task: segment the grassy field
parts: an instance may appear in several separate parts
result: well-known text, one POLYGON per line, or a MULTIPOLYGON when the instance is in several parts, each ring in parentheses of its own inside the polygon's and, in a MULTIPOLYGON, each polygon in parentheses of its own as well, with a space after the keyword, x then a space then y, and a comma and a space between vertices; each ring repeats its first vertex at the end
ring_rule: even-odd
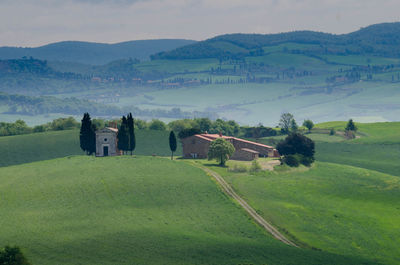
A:
POLYGON ((289 235, 300 243, 327 251, 366 258, 373 262, 388 264, 399 264, 400 224, 400 178, 370 170, 336 164, 318 162, 312 169, 303 168, 256 174, 228 172, 226 168, 222 168, 206 161, 202 162, 221 174, 260 214, 277 226, 284 232, 289 231, 289 235))
MULTIPOLYGON (((357 139, 335 143, 321 142, 317 142, 316 147, 316 158, 320 161, 330 162, 355 166, 375 170, 393 175, 400 176, 400 122, 394 122, 390 123, 356 123, 361 137, 357 139)), ((337 130, 342 130, 346 127, 346 122, 329 122, 327 123, 317 124, 316 127, 321 128, 334 128, 337 130)))
MULTIPOLYGON (((14 136, 0 137, 0 167, 50 159, 75 155, 82 155, 83 153, 79 145, 79 130, 67 130, 65 131, 58 131, 14 136)), ((136 148, 133 154, 144 155, 171 156, 168 140, 169 132, 164 131, 144 130, 136 130, 136 148)), ((177 149, 176 155, 181 155, 180 142, 177 149)))
MULTIPOLYGON (((347 251, 348 256, 333 254, 326 252, 289 247, 274 239, 251 220, 241 208, 225 196, 211 179, 201 170, 179 161, 172 161, 164 158, 146 157, 118 157, 98 158, 83 156, 71 157, 0 168, 0 245, 15 244, 21 247, 33 264, 74 264, 234 264, 376 264, 367 258, 357 257, 347 251)), ((390 208, 388 203, 380 212, 390 208)))
MULTIPOLYGON (((318 161, 328 162, 354 166, 378 171, 396 176, 400 176, 400 122, 363 123, 357 123, 359 139, 347 140, 339 135, 330 136, 327 132, 332 128, 339 132, 343 132, 347 122, 341 121, 336 121, 317 124, 312 134, 305 135, 315 141, 316 145, 316 152, 315 156, 318 161), (326 130, 326 133, 320 133, 321 130, 326 130)), ((267 137, 256 140, 268 145, 276 145, 279 141, 284 139, 286 136, 276 136, 274 137, 267 137)))

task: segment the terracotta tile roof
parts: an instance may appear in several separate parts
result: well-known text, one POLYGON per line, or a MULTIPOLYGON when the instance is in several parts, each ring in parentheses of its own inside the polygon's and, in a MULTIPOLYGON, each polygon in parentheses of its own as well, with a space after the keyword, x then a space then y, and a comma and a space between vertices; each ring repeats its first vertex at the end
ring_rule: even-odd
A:
MULTIPOLYGON (((223 139, 234 139, 234 140, 246 143, 253 144, 258 146, 267 148, 272 149, 274 149, 274 147, 255 142, 242 139, 234 137, 228 136, 222 136, 223 139)), ((206 137, 210 139, 214 140, 222 137, 218 134, 201 134, 201 136, 206 137)))
POLYGON ((257 154, 258 154, 260 153, 256 151, 251 149, 245 148, 241 148, 243 149, 239 149, 241 150, 252 153, 257 154))
MULTIPOLYGON (((222 137, 218 134, 201 134, 201 135, 210 139, 215 139, 220 138, 222 137)), ((223 139, 231 139, 235 137, 226 136, 222 136, 223 139)))
POLYGON ((274 149, 274 147, 262 144, 255 142, 250 141, 238 138, 234 138, 235 140, 247 143, 253 144, 261 147, 265 147, 270 149, 274 149))
POLYGON ((195 134, 197 135, 193 135, 196 137, 204 140, 212 142, 210 141, 213 141, 209 138, 205 137, 204 136, 200 134, 195 134))

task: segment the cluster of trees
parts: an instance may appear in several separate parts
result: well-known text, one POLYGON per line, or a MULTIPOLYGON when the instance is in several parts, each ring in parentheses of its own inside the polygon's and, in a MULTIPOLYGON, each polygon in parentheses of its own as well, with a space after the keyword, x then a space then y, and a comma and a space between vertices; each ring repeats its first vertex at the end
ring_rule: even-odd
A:
POLYGON ((306 166, 310 166, 315 160, 314 156, 315 152, 315 144, 313 141, 302 134, 297 132, 294 132, 289 135, 275 147, 283 157, 282 162, 292 167, 296 167, 302 164, 306 166))
POLYGON ((262 124, 255 126, 241 126, 236 122, 232 120, 226 121, 221 119, 217 119, 214 121, 207 118, 196 118, 194 119, 185 119, 173 121, 168 123, 167 127, 172 130, 178 133, 179 138, 183 138, 197 133, 202 133, 206 132, 214 134, 221 133, 225 135, 232 136, 236 136, 248 138, 258 138, 277 135, 278 131, 273 128, 263 126, 262 124))
MULTIPOLYGON (((289 113, 283 113, 280 118, 279 125, 282 134, 288 134, 296 132, 299 130, 299 126, 298 126, 296 121, 294 118, 293 114, 289 113)), ((314 125, 313 121, 309 119, 305 119, 302 125, 303 126, 308 129, 309 134, 314 126, 314 125)))
POLYGON ((118 149, 122 151, 126 154, 128 151, 132 155, 134 150, 136 146, 136 141, 134 129, 134 120, 132 116, 132 113, 129 113, 126 118, 124 115, 121 120, 122 121, 118 131, 118 149))
POLYGON ((169 110, 159 109, 142 109, 135 107, 125 107, 121 108, 116 106, 102 104, 83 99, 73 98, 60 98, 44 96, 38 97, 33 97, 21 95, 8 94, 0 92, 0 103, 3 105, 8 106, 8 110, 3 113, 10 114, 35 115, 53 113, 61 113, 69 115, 79 115, 84 112, 89 112, 97 116, 119 116, 130 111, 136 116, 175 118, 189 118, 195 116, 199 116, 213 118, 218 118, 214 113, 204 112, 195 111, 191 112, 187 111, 183 111, 179 108, 173 108, 169 110))
POLYGON ((84 114, 83 118, 81 122, 80 137, 80 146, 83 151, 86 152, 87 155, 91 155, 96 152, 96 137, 95 133, 97 128, 96 127, 92 122, 91 118, 89 114, 90 113, 84 113, 84 114))
POLYGON ((279 126, 281 129, 282 134, 288 134, 291 132, 295 132, 298 130, 298 126, 295 120, 293 115, 290 113, 283 113, 281 116, 279 123, 279 126))
MULTIPOLYGON (((133 118, 132 113, 130 113, 126 116, 127 117, 123 116, 119 125, 117 137, 118 141, 117 146, 119 150, 123 151, 123 154, 127 154, 129 151, 131 156, 136 147, 135 126, 135 121, 133 118)), ((80 136, 80 146, 82 150, 86 152, 87 155, 92 155, 96 150, 96 138, 95 133, 97 129, 106 126, 106 124, 106 123, 98 123, 99 127, 91 120, 89 113, 84 113, 81 123, 80 136)), ((169 137, 169 144, 171 152, 171 159, 173 159, 173 154, 177 148, 177 140, 174 132, 171 130, 169 137)), ((110 123, 116 124, 115 121, 109 121, 107 125, 110 125, 110 123)))
POLYGON ((51 122, 45 124, 39 125, 33 127, 29 127, 23 120, 18 120, 12 123, 0 122, 0 136, 5 136, 25 134, 42 132, 49 131, 67 130, 71 129, 75 129, 79 128, 80 124, 72 117, 66 118, 60 118, 56 119, 51 122))

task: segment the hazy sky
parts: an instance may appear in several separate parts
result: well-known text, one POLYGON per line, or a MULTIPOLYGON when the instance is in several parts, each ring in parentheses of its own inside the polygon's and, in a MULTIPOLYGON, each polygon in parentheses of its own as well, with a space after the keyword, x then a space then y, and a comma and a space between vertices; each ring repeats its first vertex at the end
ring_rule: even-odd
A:
POLYGON ((273 33, 297 30, 314 30, 335 33, 347 33, 374 23, 399 21, 400 0, 395 0, 0 0, 0 46, 35 46, 65 40, 77 40, 113 43, 123 41, 139 39, 170 38, 181 38, 201 40, 225 33, 273 33))

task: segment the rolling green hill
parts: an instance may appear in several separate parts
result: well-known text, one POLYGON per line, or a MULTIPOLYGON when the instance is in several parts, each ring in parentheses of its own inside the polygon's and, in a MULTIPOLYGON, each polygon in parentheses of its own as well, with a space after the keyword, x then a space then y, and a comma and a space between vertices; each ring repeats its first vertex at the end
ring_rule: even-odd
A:
MULTIPOLYGON (((317 124, 312 134, 307 134, 307 136, 316 142, 316 151, 315 158, 319 161, 348 165, 377 171, 395 176, 400 176, 400 122, 359 123, 356 123, 358 128, 358 134, 359 138, 351 140, 345 140, 343 136, 338 135, 332 136, 329 135, 329 130, 334 129, 339 132, 343 132, 347 122, 338 121, 340 122, 329 122, 317 124)), ((265 144, 274 145, 286 136, 277 136, 275 137, 265 137, 258 140, 265 144)))
POLYGON ((121 59, 136 58, 142 60, 148 60, 150 55, 155 53, 172 49, 196 42, 191 40, 175 39, 160 39, 158 40, 141 40, 124 42, 112 44, 96 43, 73 41, 67 41, 50 44, 34 48, 10 47, 0 47, 0 59, 15 59, 22 58, 23 56, 36 58, 51 61, 59 61, 74 62, 91 65, 99 65, 108 63, 115 60, 121 59))
MULTIPOLYGON (((63 131, 58 131, 12 136, 0 137, 0 167, 14 165, 63 157, 74 155, 82 155, 83 153, 79 145, 79 130, 67 130, 63 131)), ((164 131, 146 130, 135 130, 136 140, 136 148, 133 154, 142 155, 170 156, 169 141, 169 132, 164 131)), ((179 143, 176 155, 180 155, 182 150, 179 143)))
MULTIPOLYGON (((323 142, 317 143, 316 148, 316 158, 321 161, 331 162, 336 163, 355 166, 369 169, 397 176, 400 176, 400 122, 392 122, 390 123, 357 123, 358 130, 361 137, 358 139, 333 143, 323 142)), ((334 128, 344 130, 346 122, 329 122, 316 125, 320 128, 334 128)))
POLYGON ((28 258, 34 264, 177 264, 360 264, 377 264, 367 259, 352 255, 345 256, 319 251, 289 247, 274 239, 249 219, 243 210, 224 195, 203 171, 181 162, 161 158, 145 157, 118 157, 98 158, 82 156, 71 157, 16 166, 0 168, 0 205, 2 210, 0 214, 0 245, 13 244, 20 246, 28 258))
MULTIPOLYGON (((74 62, 66 64, 58 62, 49 62, 41 68, 30 62, 2 62, 5 66, 0 66, 0 91, 10 94, 20 94, 33 96, 44 95, 62 98, 75 97, 103 103, 115 107, 139 108, 143 110, 158 109, 171 113, 176 107, 197 117, 215 115, 220 118, 233 119, 245 125, 254 125, 260 123, 269 126, 276 126, 282 112, 292 112, 299 123, 306 119, 311 119, 315 122, 323 122, 331 120, 345 120, 352 118, 360 122, 397 121, 400 114, 399 98, 400 68, 399 33, 400 23, 387 23, 370 26, 350 34, 338 35, 304 31, 269 35, 239 34, 225 35, 188 45, 153 57, 152 61, 118 60, 99 66, 89 66, 74 62), (10 73, 8 64, 15 66, 10 73)), ((1 105, 0 110, 0 119, 14 120, 19 118, 20 113, 9 114, 1 105)), ((47 113, 38 115, 54 114, 53 109, 49 109, 47 113)), ((149 118, 143 115, 137 118, 149 118)))
POLYGON ((399 204, 400 194, 400 178, 370 170, 337 164, 318 162, 310 169, 305 168, 281 170, 256 174, 228 172, 226 168, 222 168, 207 162, 205 164, 221 174, 234 188, 261 215, 301 244, 306 244, 326 251, 367 258, 373 262, 387 264, 399 264, 400 226, 399 204))
POLYGON ((265 47, 280 45, 284 43, 309 44, 316 45, 311 49, 306 49, 306 51, 316 54, 328 53, 341 55, 346 54, 373 54, 381 56, 389 56, 398 57, 400 53, 398 46, 400 43, 399 32, 400 34, 400 22, 394 23, 385 23, 372 25, 354 32, 348 34, 336 35, 327 33, 308 31, 298 31, 274 34, 230 34, 218 36, 210 39, 185 46, 177 48, 171 51, 162 52, 152 56, 153 59, 189 59, 212 58, 222 58, 224 57, 237 58, 254 55, 262 55, 265 47))

